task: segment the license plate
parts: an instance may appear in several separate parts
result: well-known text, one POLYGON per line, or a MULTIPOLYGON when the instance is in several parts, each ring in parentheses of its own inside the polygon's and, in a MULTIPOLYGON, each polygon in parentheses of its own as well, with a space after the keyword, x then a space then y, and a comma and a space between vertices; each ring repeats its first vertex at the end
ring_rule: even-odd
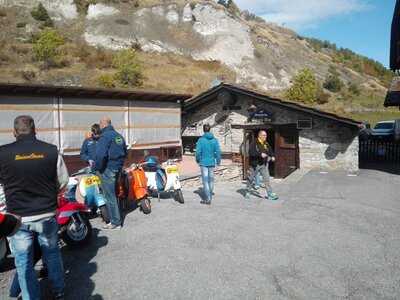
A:
POLYGON ((172 173, 178 173, 178 167, 170 167, 166 169, 167 173, 171 174, 172 173))
POLYGON ((97 184, 98 186, 101 183, 100 178, 97 176, 92 176, 85 178, 85 182, 84 180, 86 186, 89 186, 97 184))

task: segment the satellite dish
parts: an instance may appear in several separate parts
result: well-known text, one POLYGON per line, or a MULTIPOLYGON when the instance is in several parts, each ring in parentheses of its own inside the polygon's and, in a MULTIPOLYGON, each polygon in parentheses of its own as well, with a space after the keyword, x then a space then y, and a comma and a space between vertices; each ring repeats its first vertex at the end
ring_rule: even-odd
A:
POLYGON ((217 98, 219 102, 220 100, 223 104, 223 106, 233 106, 235 105, 237 100, 235 95, 234 95, 230 92, 226 90, 222 90, 224 91, 219 92, 217 98))

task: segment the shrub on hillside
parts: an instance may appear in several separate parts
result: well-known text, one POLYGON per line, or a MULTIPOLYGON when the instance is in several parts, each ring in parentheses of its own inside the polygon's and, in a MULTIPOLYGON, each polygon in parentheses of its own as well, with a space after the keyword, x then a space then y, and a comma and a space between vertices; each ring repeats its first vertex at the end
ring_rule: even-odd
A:
POLYGON ((85 14, 86 16, 88 9, 89 5, 94 4, 95 4, 99 1, 95 0, 73 0, 79 12, 85 14))
POLYGON ((233 1, 234 0, 218 0, 218 2, 217 3, 227 8, 227 10, 231 13, 235 15, 240 15, 240 10, 237 6, 233 1))
POLYGON ((316 102, 318 93, 318 83, 313 73, 310 69, 306 68, 298 73, 293 79, 293 83, 291 87, 286 91, 285 95, 288 99, 305 103, 312 103, 316 102))
POLYGON ((322 87, 322 86, 319 85, 317 92, 316 103, 320 104, 324 104, 328 103, 330 98, 330 94, 326 93, 322 87))
POLYGON ((113 59, 113 67, 117 69, 117 71, 115 75, 115 79, 123 85, 128 86, 138 86, 142 85, 143 76, 142 73, 142 67, 136 56, 136 52, 132 49, 126 49, 116 53, 113 59))
POLYGON ((348 88, 349 92, 354 95, 358 96, 362 93, 361 92, 358 85, 354 83, 351 83, 348 88))
POLYGON ((26 22, 18 22, 16 25, 17 28, 25 28, 27 24, 26 22))
POLYGON ((193 1, 191 1, 190 3, 190 7, 193 11, 195 8, 197 3, 193 1))
POLYGON ((38 21, 42 22, 45 27, 52 27, 54 26, 53 22, 48 13, 46 9, 43 5, 42 3, 39 3, 37 7, 31 11, 31 14, 34 19, 38 21))
POLYGON ((36 60, 45 62, 50 63, 54 62, 59 53, 59 47, 64 44, 64 40, 62 36, 56 31, 52 29, 46 29, 37 36, 34 41, 33 48, 34 56, 36 60))
POLYGON ((334 93, 341 91, 344 86, 344 85, 339 76, 339 74, 334 67, 331 66, 329 70, 329 75, 327 76, 323 85, 324 88, 334 93))
POLYGON ((7 52, 6 43, 4 41, 0 40, 0 66, 4 64, 4 65, 9 63, 11 59, 8 53, 7 52))
POLYGON ((114 76, 111 74, 101 74, 97 79, 98 84, 102 87, 109 88, 113 88, 117 85, 115 85, 114 76))
POLYGON ((76 56, 84 63, 90 68, 94 68, 103 69, 111 68, 113 64, 113 56, 112 52, 103 48, 99 47, 91 47, 86 44, 78 44, 76 47, 76 52, 77 50, 76 56))
POLYGON ((34 70, 28 69, 26 69, 21 71, 21 76, 24 80, 29 81, 30 81, 34 80, 36 76, 36 72, 34 70))
POLYGON ((258 16, 253 13, 252 13, 247 10, 245 10, 241 12, 241 16, 247 21, 254 21, 262 23, 265 23, 265 20, 261 17, 258 16))

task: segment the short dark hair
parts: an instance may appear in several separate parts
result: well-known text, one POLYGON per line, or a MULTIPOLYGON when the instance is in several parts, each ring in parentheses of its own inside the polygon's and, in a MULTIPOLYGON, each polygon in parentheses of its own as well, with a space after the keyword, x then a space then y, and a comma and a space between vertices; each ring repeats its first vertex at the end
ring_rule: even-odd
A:
POLYGON ((92 134, 99 135, 100 135, 101 132, 100 125, 96 123, 91 126, 91 130, 92 134))
POLYGON ((14 129, 17 135, 22 135, 31 134, 35 132, 35 125, 34 120, 31 116, 27 115, 23 115, 15 118, 14 123, 14 129))
POLYGON ((208 124, 204 124, 203 127, 203 131, 206 132, 210 132, 211 128, 212 127, 208 124))

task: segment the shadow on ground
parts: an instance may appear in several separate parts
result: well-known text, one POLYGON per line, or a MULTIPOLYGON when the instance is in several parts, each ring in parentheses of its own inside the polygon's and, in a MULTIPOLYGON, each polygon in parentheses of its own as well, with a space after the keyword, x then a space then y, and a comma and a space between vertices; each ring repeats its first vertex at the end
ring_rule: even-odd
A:
MULTIPOLYGON (((250 196, 254 196, 259 198, 263 198, 263 197, 260 193, 260 189, 258 190, 250 190, 249 192, 250 196)), ((242 188, 235 191, 237 192, 237 193, 244 197, 246 196, 247 189, 246 188, 242 188)))
POLYGON ((99 236, 99 229, 93 229, 93 235, 91 240, 86 247, 72 248, 65 247, 62 249, 64 262, 66 287, 65 290, 66 292, 65 299, 90 299, 99 300, 104 298, 100 295, 92 295, 95 288, 95 283, 91 278, 98 270, 97 264, 91 261, 97 254, 98 250, 108 244, 108 238, 104 236, 99 236))
MULTIPOLYGON (((104 298, 100 295, 92 295, 95 288, 95 284, 91 278, 97 271, 97 264, 90 261, 96 256, 99 249, 107 245, 108 242, 108 238, 103 236, 99 237, 99 229, 93 229, 92 238, 86 246, 75 248, 71 248, 65 245, 62 249, 61 248, 65 272, 65 299, 92 299, 99 300, 104 298)), ((15 267, 13 258, 9 256, 1 265, 0 273, 12 272, 8 275, 10 279, 6 285, 2 287, 8 291, 4 292, 7 294, 10 287, 10 280, 14 275, 15 267)), ((53 299, 51 292, 51 286, 49 280, 43 276, 39 276, 41 288, 42 299, 53 299)), ((42 268, 42 264, 40 261, 34 269, 41 270, 42 268)))
MULTIPOLYGON (((139 207, 139 203, 135 200, 129 200, 125 199, 123 204, 119 201, 120 210, 122 221, 122 226, 124 225, 126 217, 131 213, 134 212, 142 212, 141 208, 139 207)), ((171 192, 160 192, 159 195, 156 192, 149 194, 149 199, 151 203, 154 202, 160 202, 164 200, 170 200, 177 201, 174 197, 173 193, 171 192)))
POLYGON ((202 201, 206 201, 207 199, 207 198, 205 194, 204 189, 201 187, 200 186, 197 190, 193 191, 193 193, 198 195, 202 201))

